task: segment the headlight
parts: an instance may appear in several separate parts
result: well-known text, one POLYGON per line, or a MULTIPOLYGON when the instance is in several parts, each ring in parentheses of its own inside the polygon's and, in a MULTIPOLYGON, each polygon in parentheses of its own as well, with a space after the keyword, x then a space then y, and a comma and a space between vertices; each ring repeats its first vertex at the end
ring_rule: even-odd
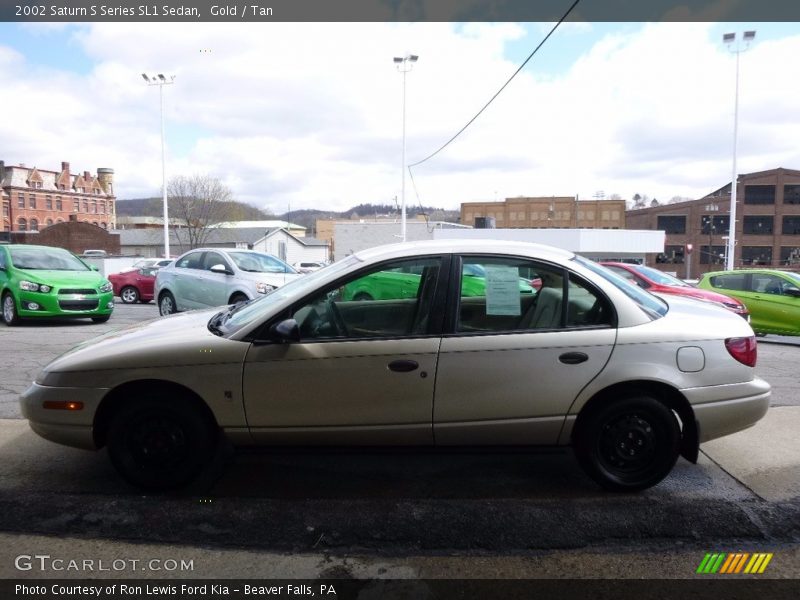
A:
POLYGON ((108 292, 112 291, 113 287, 111 283, 107 282, 105 283, 99 287, 99 291, 102 292, 108 292))
POLYGON ((277 287, 269 284, 263 283, 257 283, 256 288, 257 292, 261 294, 267 294, 278 288, 277 287))
POLYGON ((48 293, 52 290, 51 286, 36 283, 23 280, 19 284, 21 289, 27 291, 48 293))

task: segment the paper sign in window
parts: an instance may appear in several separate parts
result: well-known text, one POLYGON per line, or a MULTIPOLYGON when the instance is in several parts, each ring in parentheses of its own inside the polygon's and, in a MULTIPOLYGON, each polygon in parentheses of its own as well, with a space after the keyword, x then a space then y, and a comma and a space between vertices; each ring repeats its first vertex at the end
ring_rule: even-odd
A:
POLYGON ((521 315, 521 304, 519 282, 519 274, 517 268, 507 266, 491 265, 486 267, 486 315, 504 315, 517 316, 521 315))

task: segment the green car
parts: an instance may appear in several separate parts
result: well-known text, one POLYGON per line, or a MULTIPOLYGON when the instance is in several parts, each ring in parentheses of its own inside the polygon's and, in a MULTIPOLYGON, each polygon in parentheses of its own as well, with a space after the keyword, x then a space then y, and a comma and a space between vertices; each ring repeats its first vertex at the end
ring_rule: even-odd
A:
MULTIPOLYGON (((421 267, 417 273, 412 268, 402 267, 378 272, 359 279, 344 287, 342 300, 385 300, 417 297, 421 279, 421 267)), ((486 275, 485 268, 478 264, 465 264, 461 290, 461 297, 485 296, 486 290, 486 275)), ((535 289, 530 281, 520 277, 519 284, 520 293, 531 294, 535 293, 535 289)))
POLYGON ((54 247, 27 245, 0 245, 0 301, 2 305, 3 321, 9 326, 17 325, 21 319, 52 317, 63 318, 86 317, 97 323, 107 322, 113 311, 113 285, 94 269, 66 250, 54 247))
POLYGON ((743 269, 732 271, 713 272, 704 274, 697 287, 716 291, 738 299, 747 306, 751 316, 751 327, 758 334, 800 335, 800 275, 792 272, 764 269, 743 269))

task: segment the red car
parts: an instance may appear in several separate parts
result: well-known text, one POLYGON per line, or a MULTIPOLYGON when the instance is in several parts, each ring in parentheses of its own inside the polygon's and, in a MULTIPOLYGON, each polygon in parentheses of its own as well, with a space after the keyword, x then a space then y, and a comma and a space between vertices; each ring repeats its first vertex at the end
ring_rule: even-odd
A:
POLYGON ((638 264, 610 262, 602 262, 601 264, 644 289, 650 292, 679 295, 720 304, 749 321, 749 312, 746 306, 736 299, 722 294, 694 287, 668 274, 653 268, 638 264))
POLYGON ((109 275, 108 280, 112 283, 114 295, 119 296, 123 303, 150 302, 154 296, 154 285, 158 268, 146 267, 145 268, 131 269, 126 270, 119 273, 109 275))

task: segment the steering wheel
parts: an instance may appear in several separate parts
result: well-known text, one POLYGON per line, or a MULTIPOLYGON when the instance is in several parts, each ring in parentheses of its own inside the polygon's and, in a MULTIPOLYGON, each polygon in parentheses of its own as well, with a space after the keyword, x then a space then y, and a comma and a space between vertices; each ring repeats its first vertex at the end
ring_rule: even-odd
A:
POLYGON ((345 323, 335 303, 332 299, 327 299, 325 305, 326 315, 330 324, 331 324, 335 330, 336 337, 346 337, 348 334, 345 323))

